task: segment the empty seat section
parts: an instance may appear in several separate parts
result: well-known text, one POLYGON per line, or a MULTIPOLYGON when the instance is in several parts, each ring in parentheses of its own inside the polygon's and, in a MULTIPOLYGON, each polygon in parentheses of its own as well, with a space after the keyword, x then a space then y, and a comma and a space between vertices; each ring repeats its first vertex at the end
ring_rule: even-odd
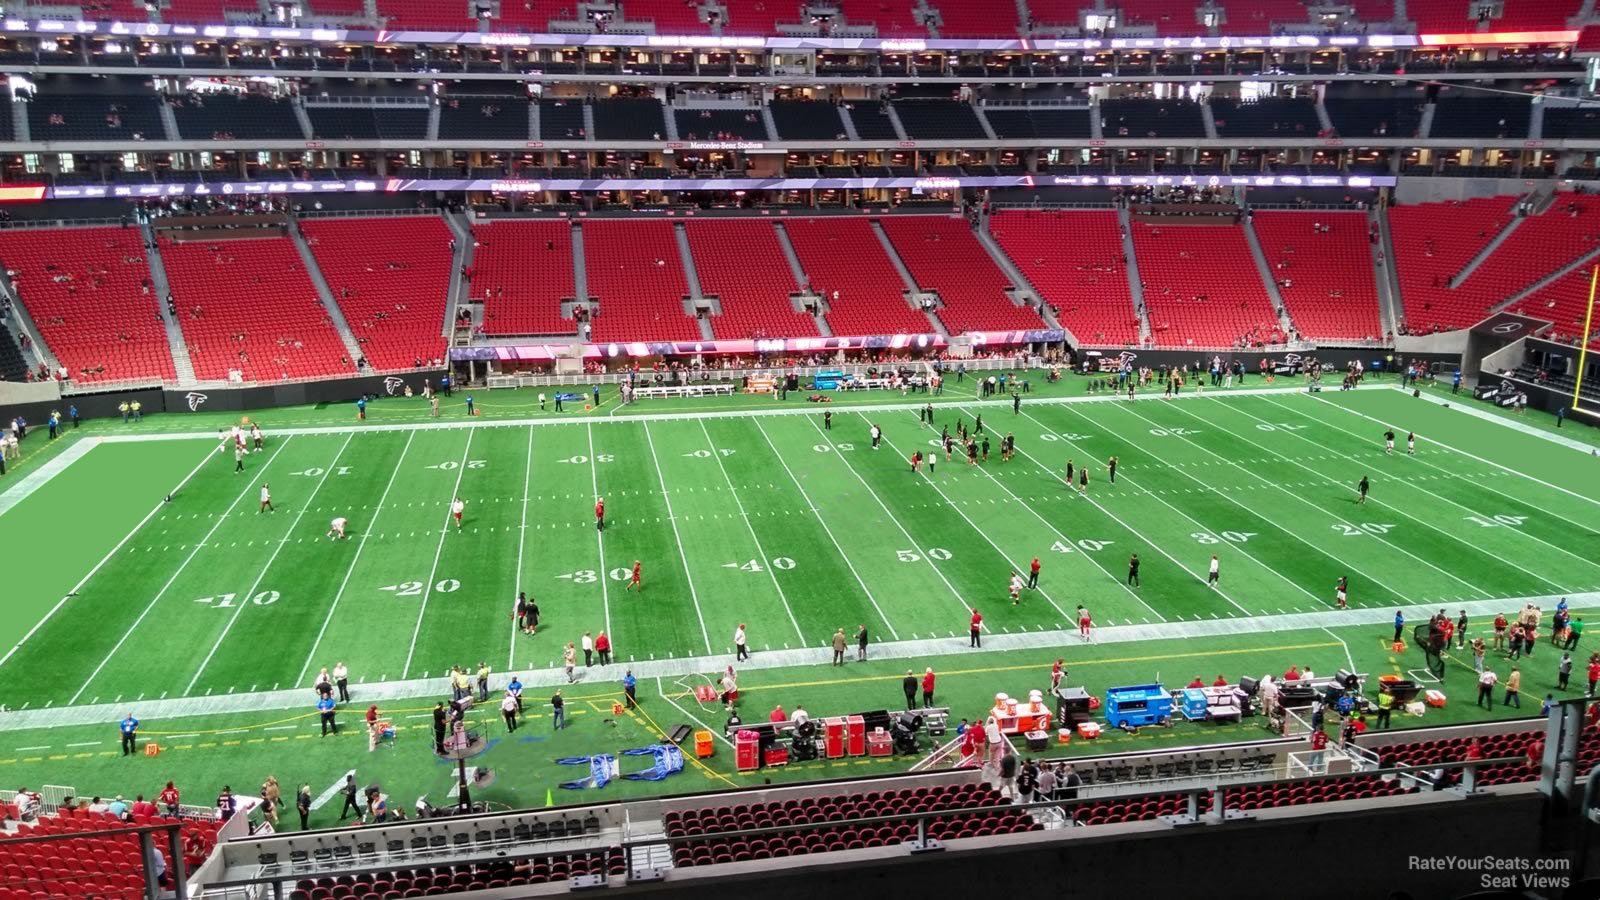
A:
MULTIPOLYGON (((1508 308, 1509 311, 1552 322, 1552 327, 1548 335, 1551 340, 1575 344, 1583 334, 1591 284, 1592 266, 1584 266, 1540 288, 1508 308)), ((1600 334, 1593 334, 1590 343, 1591 348, 1600 347, 1600 334)))
POLYGON ((845 135, 839 109, 831 103, 822 101, 789 101, 775 100, 769 106, 780 139, 794 140, 799 139, 836 140, 845 135))
MULTIPOLYGON (((1300 0, 1226 0, 1223 4, 1226 13, 1225 19, 1218 27, 1218 32, 1227 35, 1264 36, 1282 34, 1281 25, 1307 25, 1310 19, 1306 5, 1300 0)), ((1202 33, 1191 29, 1191 33, 1202 33)))
POLYGON ((1297 332, 1313 340, 1366 340, 1384 337, 1368 233, 1368 218, 1361 212, 1273 212, 1264 210, 1255 212, 1252 222, 1263 252, 1297 332))
POLYGON ((345 319, 369 363, 380 371, 415 367, 445 357, 444 316, 452 275, 451 231, 444 221, 434 216, 351 219, 317 219, 304 221, 301 228, 345 319))
POLYGON ((289 101, 285 100, 246 96, 193 94, 169 101, 181 135, 186 140, 218 140, 297 139, 303 137, 299 122, 289 101))
POLYGON ((829 217, 812 219, 785 220, 784 226, 812 289, 825 297, 828 308, 826 319, 832 332, 840 337, 898 333, 915 334, 928 333, 933 329, 923 314, 911 306, 905 295, 906 287, 868 220, 854 217, 829 217))
POLYGON ((778 338, 818 336, 815 319, 794 309, 789 296, 799 289, 772 222, 756 219, 696 219, 684 223, 702 294, 719 297, 722 313, 712 318, 713 334, 719 339, 778 338))
POLYGON ((1117 216, 1113 211, 1001 211, 990 218, 990 228, 994 238, 1022 274, 1054 310, 1057 320, 1080 341, 1093 345, 1132 346, 1139 342, 1140 324, 1131 294, 1117 216))
POLYGON ((1258 273, 1241 225, 1153 225, 1134 220, 1131 227, 1145 301, 1155 344, 1170 347, 1230 347, 1248 337, 1278 328, 1277 315, 1258 273))
POLYGON ((162 9, 162 21, 169 23, 192 24, 220 24, 227 20, 227 13, 231 12, 256 22, 260 15, 259 6, 251 0, 170 0, 162 9))
POLYGON ((592 220, 582 225, 588 290, 599 306, 593 321, 593 340, 600 341, 698 340, 701 336, 697 321, 684 311, 688 288, 672 223, 658 220, 599 220, 592 220))
POLYGON ((1022 108, 988 107, 983 112, 998 138, 1090 138, 1092 125, 1089 108, 1052 108, 1044 107, 1022 108))
MULTIPOLYGON (((1505 0, 1501 16, 1485 19, 1489 31, 1529 30, 1557 30, 1567 28, 1567 18, 1575 15, 1581 7, 1579 0, 1505 0)), ((1419 32, 1436 32, 1457 33, 1478 31, 1479 20, 1472 16, 1473 5, 1444 0, 1407 0, 1406 17, 1416 23, 1419 32)))
POLYGON ((1600 137, 1600 105, 1587 105, 1580 107, 1547 107, 1544 112, 1542 135, 1544 139, 1555 140, 1572 138, 1593 140, 1600 137))
POLYGON ((1478 137, 1520 139, 1528 136, 1532 106, 1527 98, 1486 97, 1469 97, 1442 97, 1437 101, 1428 136, 1434 138, 1478 137))
POLYGON ((1079 27, 1082 9, 1095 7, 1092 0, 1029 0, 1027 5, 1034 27, 1062 26, 1073 28, 1079 27))
POLYGON ((542 140, 583 140, 585 136, 583 105, 580 100, 545 100, 539 102, 539 120, 540 136, 542 140))
POLYGON ((1422 114, 1421 98, 1326 98, 1323 105, 1337 134, 1351 138, 1371 136, 1405 138, 1415 136, 1419 127, 1422 114))
POLYGON ((1118 0, 1113 5, 1121 9, 1121 22, 1130 25, 1154 25, 1157 33, 1165 35, 1173 34, 1190 35, 1202 33, 1195 7, 1201 5, 1195 0, 1118 0))
POLYGON ((928 37, 928 30, 915 17, 916 0, 843 0, 835 5, 843 9, 846 23, 853 26, 872 24, 876 26, 880 36, 905 36, 928 37))
POLYGON ((1491 197, 1449 202, 1395 206, 1388 211, 1395 259, 1396 275, 1400 286, 1406 329, 1413 334, 1466 327, 1482 318, 1482 304, 1466 302, 1449 288, 1451 280, 1509 223, 1514 197, 1491 197))
POLYGON ((656 34, 703 34, 709 31, 708 25, 699 19, 698 4, 690 0, 622 0, 623 20, 627 22, 654 22, 656 34))
POLYGON ((959 37, 1016 37, 1019 22, 1017 5, 991 0, 930 0, 929 5, 935 7, 940 14, 939 34, 944 38, 959 37))
POLYGON ((149 274, 140 231, 111 228, 62 228, 36 231, 14 230, 0 231, 0 258, 41 336, 73 380, 86 383, 146 379, 177 380, 163 318, 161 299, 145 287, 149 274))
POLYGON ((27 105, 31 137, 36 141, 100 140, 104 141, 165 140, 165 135, 155 95, 90 94, 52 93, 41 90, 27 105))
POLYGON ((550 30, 549 23, 552 19, 571 16, 570 7, 559 0, 502 0, 499 6, 499 15, 491 20, 492 30, 532 33, 545 33, 550 30))
POLYGON ((365 15, 364 0, 309 0, 309 14, 312 18, 333 17, 357 17, 365 15))
POLYGON ((1220 99, 1212 99, 1211 104, 1215 127, 1219 138, 1260 136, 1296 138, 1317 136, 1322 130, 1314 102, 1309 100, 1283 99, 1265 99, 1248 102, 1220 99))
POLYGON ((1205 137, 1205 127, 1200 105, 1192 100, 1116 99, 1103 101, 1100 107, 1104 136, 1137 138, 1156 137, 1205 137))
POLYGON ((679 138, 683 140, 723 141, 728 140, 765 141, 769 139, 760 108, 751 107, 738 109, 673 109, 679 138))
POLYGON ((886 217, 880 222, 920 289, 939 293, 941 304, 937 314, 951 335, 968 332, 1043 328, 1044 324, 1035 311, 1017 305, 1005 291, 1013 286, 976 237, 964 218, 944 216, 886 217))
POLYGON ((266 238, 181 242, 162 239, 161 252, 196 376, 202 380, 224 380, 235 369, 249 382, 355 373, 354 365, 290 238, 266 238))
POLYGON ((562 316, 561 301, 575 299, 571 223, 565 220, 523 220, 507 219, 474 225, 475 252, 472 278, 468 288, 472 297, 484 301, 483 328, 487 335, 519 335, 574 334, 578 328, 573 319, 562 316))
POLYGON ((477 31, 476 19, 469 13, 468 4, 457 0, 376 0, 376 8, 379 16, 387 21, 387 27, 391 29, 402 28, 426 30, 477 31))
POLYGON ((451 95, 442 102, 440 112, 439 135, 441 139, 499 140, 515 141, 519 147, 526 143, 529 133, 528 100, 513 96, 489 96, 451 95))
POLYGON ((1486 316, 1490 309, 1596 249, 1596 236, 1600 234, 1600 203, 1579 194, 1562 195, 1544 213, 1524 218, 1508 236, 1453 292, 1464 309, 1480 309, 1486 316))
POLYGON ((342 105, 338 106, 307 106, 305 111, 312 125, 313 133, 317 138, 335 140, 376 140, 379 136, 376 117, 371 107, 358 105, 342 105))
POLYGON ((879 101, 853 101, 844 107, 846 114, 850 116, 856 131, 862 140, 899 140, 898 134, 895 130, 886 104, 879 101))
POLYGON ((595 138, 602 140, 661 140, 665 130, 662 104, 656 99, 621 98, 595 101, 592 105, 594 122, 595 138))
POLYGON ((754 35, 770 36, 778 34, 777 24, 800 24, 802 20, 800 3, 786 0, 722 0, 727 9, 728 19, 720 31, 725 34, 754 35))
POLYGON ((983 140, 988 137, 970 104, 952 100, 906 100, 895 102, 895 110, 908 137, 912 139, 964 139, 983 140))

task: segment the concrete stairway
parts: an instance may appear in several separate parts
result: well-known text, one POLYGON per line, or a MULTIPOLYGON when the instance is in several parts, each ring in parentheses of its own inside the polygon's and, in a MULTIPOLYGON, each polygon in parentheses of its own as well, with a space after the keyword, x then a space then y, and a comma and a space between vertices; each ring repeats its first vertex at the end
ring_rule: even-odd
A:
POLYGON ((290 227, 289 234, 306 268, 307 273, 346 348, 351 361, 357 360, 364 356, 329 286, 320 270, 313 253, 297 227, 290 227))
MULTIPOLYGON (((149 224, 140 225, 147 248, 146 255, 152 285, 168 340, 179 384, 183 386, 193 385, 197 382, 188 348, 178 319, 166 313, 166 297, 172 293, 154 232, 149 224)), ((174 297, 181 314, 184 298, 174 297)))
POLYGON ((1123 252, 1127 261, 1126 272, 1129 284, 1130 294, 1135 305, 1135 311, 1140 324, 1140 334, 1141 344, 1145 344, 1150 340, 1152 332, 1145 300, 1138 263, 1131 235, 1131 218, 1126 208, 1119 208, 1118 213, 1119 226, 1122 236, 1123 252))

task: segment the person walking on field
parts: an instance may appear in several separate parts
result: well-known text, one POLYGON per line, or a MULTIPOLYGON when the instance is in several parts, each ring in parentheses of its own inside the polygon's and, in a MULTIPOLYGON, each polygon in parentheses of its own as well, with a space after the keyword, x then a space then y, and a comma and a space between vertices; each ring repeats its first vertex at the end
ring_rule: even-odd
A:
POLYGON ((867 650, 869 639, 867 626, 861 623, 856 634, 857 648, 857 657, 858 661, 867 661, 867 650))
POLYGON ((844 656, 848 643, 842 627, 837 629, 832 639, 833 659, 832 664, 835 666, 840 666, 844 664, 844 656))
POLYGON ((969 623, 969 646, 973 648, 981 648, 981 634, 983 618, 980 612, 975 607, 971 611, 971 615, 969 623))
POLYGON ((736 661, 742 661, 748 659, 749 655, 747 641, 746 624, 740 623, 736 629, 733 639, 735 645, 736 655, 736 661))

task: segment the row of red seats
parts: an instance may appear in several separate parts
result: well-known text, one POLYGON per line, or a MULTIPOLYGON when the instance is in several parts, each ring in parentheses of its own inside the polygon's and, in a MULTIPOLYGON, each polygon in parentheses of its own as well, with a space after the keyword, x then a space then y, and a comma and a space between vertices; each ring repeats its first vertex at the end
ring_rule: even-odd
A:
POLYGON ((239 370, 247 381, 265 381, 355 373, 356 369, 290 238, 275 237, 210 241, 177 241, 162 239, 161 252, 196 376, 202 380, 227 379, 230 370, 239 370))
POLYGON ((378 370, 405 369, 445 357, 447 343, 443 334, 445 307, 453 275, 452 232, 440 217, 416 217, 309 220, 301 227, 321 271, 365 357, 378 370))
POLYGON ((811 337, 819 334, 812 316, 794 310, 790 296, 799 289, 772 222, 760 219, 697 219, 684 223, 702 294, 719 298, 721 313, 712 319, 713 334, 719 339, 811 337))
POLYGON ((990 217, 990 229, 997 243, 1045 302, 1054 309, 1057 320, 1080 341, 1095 345, 1133 346, 1139 342, 1140 324, 1132 298, 1116 212, 1099 210, 1069 211, 1023 211, 1001 211, 990 217))
POLYGON ((1469 302, 1449 288, 1450 281, 1510 222, 1514 197, 1492 197, 1442 203, 1430 203, 1391 207, 1388 214, 1395 257, 1395 270, 1400 286, 1406 326, 1413 333, 1462 328, 1481 320, 1485 310, 1481 301, 1469 302))
POLYGON ((1039 329, 1045 324, 1034 310, 1016 305, 1005 291, 1013 286, 980 243, 966 221, 959 217, 889 217, 880 221, 900 257, 920 289, 937 292, 941 301, 937 314, 950 333, 1039 329))
POLYGON ((150 285, 150 275, 139 230, 108 228, 55 228, 43 230, 0 231, 0 258, 45 342, 75 381, 86 383, 140 379, 177 379, 163 320, 162 302, 150 285))
POLYGON ((441 865, 388 872, 300 880, 289 894, 291 900, 400 900, 407 898, 450 895, 464 892, 558 882, 585 875, 626 875, 625 856, 620 848, 611 847, 597 850, 535 859, 505 860, 482 864, 441 865))
POLYGON ((1135 220, 1131 226, 1146 307, 1156 345, 1167 347, 1230 347, 1243 335, 1277 319, 1273 304, 1261 281, 1241 225, 1153 225, 1135 220))
POLYGON ((663 220, 594 219, 583 225, 583 236, 588 292, 600 305, 594 317, 592 338, 597 342, 648 341, 693 341, 701 339, 697 321, 685 312, 684 301, 690 295, 672 222, 663 220))
MULTIPOLYGON (((58 837, 55 841, 22 843, 0 840, 0 886, 13 892, 9 895, 0 890, 0 899, 52 897, 137 898, 144 890, 143 866, 136 834, 112 833, 131 825, 107 813, 79 811, 64 808, 57 814, 19 825, 13 838, 58 837)), ((220 821, 183 819, 179 836, 190 866, 200 863, 214 849, 220 821)), ((171 821, 163 817, 140 816, 132 826, 156 825, 171 821)))
POLYGON ((577 322, 561 315, 561 301, 575 299, 575 288, 571 223, 565 220, 494 220, 472 226, 476 245, 468 291, 471 298, 483 300, 483 331, 489 335, 571 335, 577 331, 577 322))
POLYGON ((827 217, 812 219, 785 220, 784 227, 812 289, 824 297, 828 310, 825 317, 832 333, 839 335, 902 334, 924 334, 932 329, 925 316, 909 304, 905 284, 868 220, 854 217, 827 217))
POLYGON ((1384 337, 1371 253, 1367 217, 1362 212, 1283 212, 1261 211, 1254 214, 1252 223, 1294 327, 1302 336, 1314 340, 1370 340, 1384 337))
POLYGON ((1581 197, 1574 200, 1560 199, 1541 214, 1524 218, 1508 236, 1452 293, 1460 298, 1464 308, 1478 310, 1485 315, 1496 305, 1600 246, 1600 203, 1581 197))

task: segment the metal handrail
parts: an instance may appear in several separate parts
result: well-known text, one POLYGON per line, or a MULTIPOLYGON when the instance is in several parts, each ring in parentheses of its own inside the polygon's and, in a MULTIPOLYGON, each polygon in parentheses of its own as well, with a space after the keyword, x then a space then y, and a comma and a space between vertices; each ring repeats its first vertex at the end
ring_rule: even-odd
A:
MULTIPOLYGON (((1159 793, 1187 795, 1188 807, 1184 815, 1188 821, 1200 821, 1199 799, 1202 794, 1214 796, 1212 815, 1222 809, 1220 793, 1234 787, 1256 787, 1321 782, 1357 776, 1412 776, 1442 769, 1463 771, 1460 792, 1471 794, 1477 792, 1477 771, 1482 767, 1525 763, 1525 755, 1474 760, 1443 761, 1425 766, 1393 766, 1347 773, 1331 773, 1272 779, 1213 780, 1210 784, 1186 788, 1173 788, 1159 793)), ((864 816, 845 817, 820 823, 829 827, 862 826, 916 822, 918 840, 926 842, 928 820, 945 817, 964 817, 989 813, 1051 811, 1070 821, 1069 810, 1089 804, 1147 796, 1152 792, 1142 783, 1125 785, 1128 790, 1101 796, 864 816)), ((644 838, 578 850, 569 847, 517 856, 517 861, 619 849, 623 851, 628 871, 634 870, 634 853, 662 846, 671 847, 707 841, 756 837, 797 831, 795 824, 736 829, 691 835, 644 838)), ((388 853, 367 855, 368 864, 359 864, 357 856, 335 861, 339 867, 308 867, 302 871, 213 882, 208 887, 224 888, 283 882, 298 877, 331 877, 414 868, 421 862, 409 849, 401 851, 391 860, 375 864, 388 853)), ((446 846, 444 855, 454 862, 469 861, 459 847, 446 846)), ((503 851, 490 851, 485 861, 508 861, 503 851)), ((1588 792, 1594 791, 1595 771, 1590 772, 1588 792)), ((417 854, 430 857, 435 851, 425 850, 417 854)), ((353 839, 363 832, 347 832, 353 839)), ((439 823, 448 826, 450 818, 439 823)))

